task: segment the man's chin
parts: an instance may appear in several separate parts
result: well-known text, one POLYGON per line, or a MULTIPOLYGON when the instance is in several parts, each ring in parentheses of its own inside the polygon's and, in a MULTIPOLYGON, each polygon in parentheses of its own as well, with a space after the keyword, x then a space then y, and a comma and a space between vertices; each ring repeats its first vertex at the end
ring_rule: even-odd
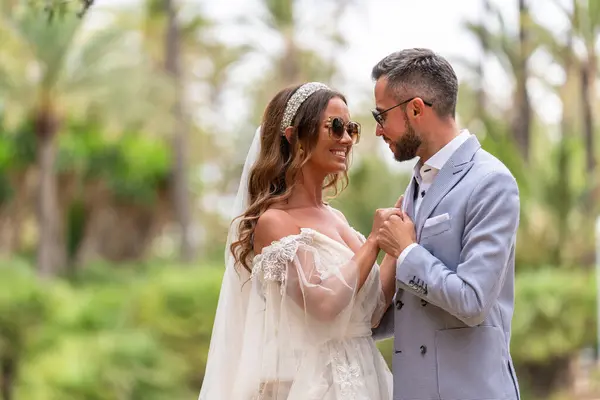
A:
POLYGON ((395 152, 394 153, 394 159, 399 162, 402 162, 411 160, 416 156, 410 157, 405 154, 399 154, 395 152))
POLYGON ((391 144, 390 147, 394 155, 395 160, 399 162, 410 161, 417 157, 418 149, 413 148, 409 149, 403 146, 399 146, 396 144, 391 144))

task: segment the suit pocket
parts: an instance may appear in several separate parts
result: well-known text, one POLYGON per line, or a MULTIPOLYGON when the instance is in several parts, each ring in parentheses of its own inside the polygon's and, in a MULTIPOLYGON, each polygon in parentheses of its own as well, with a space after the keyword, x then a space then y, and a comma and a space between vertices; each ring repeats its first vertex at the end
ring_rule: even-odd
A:
POLYGON ((448 231, 451 227, 451 219, 447 219, 440 222, 423 228, 421 232, 421 239, 422 239, 443 233, 443 232, 448 231))
POLYGON ((509 394, 514 392, 514 386, 506 368, 504 337, 500 329, 493 327, 477 327, 442 330, 436 332, 436 349, 438 380, 438 388, 440 397, 446 400, 467 400, 504 399, 509 394))

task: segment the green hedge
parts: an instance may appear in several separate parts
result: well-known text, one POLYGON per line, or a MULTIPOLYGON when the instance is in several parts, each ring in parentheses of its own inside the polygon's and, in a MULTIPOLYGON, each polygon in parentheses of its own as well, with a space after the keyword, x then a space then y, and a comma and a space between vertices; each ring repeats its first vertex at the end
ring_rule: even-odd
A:
POLYGON ((131 269, 112 268, 85 272, 86 277, 75 285, 64 281, 40 282, 26 265, 0 266, 0 358, 13 361, 19 366, 14 399, 58 400, 167 399, 195 398, 201 383, 222 273, 216 268, 189 268, 162 265, 145 269, 133 274, 131 269))
MULTIPOLYGON (((14 389, 14 400, 127 399, 158 399, 195 398, 201 384, 222 274, 222 269, 209 267, 187 268, 165 264, 150 266, 98 266, 85 269, 76 282, 59 281, 39 282, 26 263, 13 262, 0 268, 0 358, 14 362, 19 367, 14 389)), ((548 268, 520 274, 517 279, 517 305, 513 322, 512 353, 518 365, 549 362, 556 357, 572 355, 583 347, 593 345, 595 336, 595 281, 592 274, 583 271, 548 268)), ((391 340, 378 344, 388 362, 392 352, 391 340)))

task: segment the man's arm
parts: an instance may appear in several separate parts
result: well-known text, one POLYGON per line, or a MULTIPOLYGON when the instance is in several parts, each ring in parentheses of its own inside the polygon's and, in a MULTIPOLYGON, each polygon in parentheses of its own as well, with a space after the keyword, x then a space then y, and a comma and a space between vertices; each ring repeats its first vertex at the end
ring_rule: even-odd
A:
POLYGON ((520 204, 517 184, 512 176, 504 172, 488 173, 471 193, 466 210, 466 223, 462 241, 463 246, 456 272, 452 271, 423 247, 417 244, 398 262, 396 276, 407 290, 452 314, 469 326, 474 326, 483 322, 487 317, 491 308, 496 301, 505 279, 508 268, 507 264, 515 238, 519 220, 520 204), (411 284, 415 279, 420 280, 421 286, 427 290, 415 290, 411 284))

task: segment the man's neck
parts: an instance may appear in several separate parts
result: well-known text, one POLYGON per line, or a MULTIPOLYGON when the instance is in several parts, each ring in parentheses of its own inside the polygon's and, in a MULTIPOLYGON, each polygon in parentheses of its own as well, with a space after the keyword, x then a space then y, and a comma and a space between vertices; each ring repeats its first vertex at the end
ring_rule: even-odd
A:
POLYGON ((420 158, 420 163, 425 163, 438 152, 461 133, 453 119, 450 123, 444 124, 433 131, 434 133, 429 135, 428 140, 423 142, 422 151, 418 155, 420 158))

